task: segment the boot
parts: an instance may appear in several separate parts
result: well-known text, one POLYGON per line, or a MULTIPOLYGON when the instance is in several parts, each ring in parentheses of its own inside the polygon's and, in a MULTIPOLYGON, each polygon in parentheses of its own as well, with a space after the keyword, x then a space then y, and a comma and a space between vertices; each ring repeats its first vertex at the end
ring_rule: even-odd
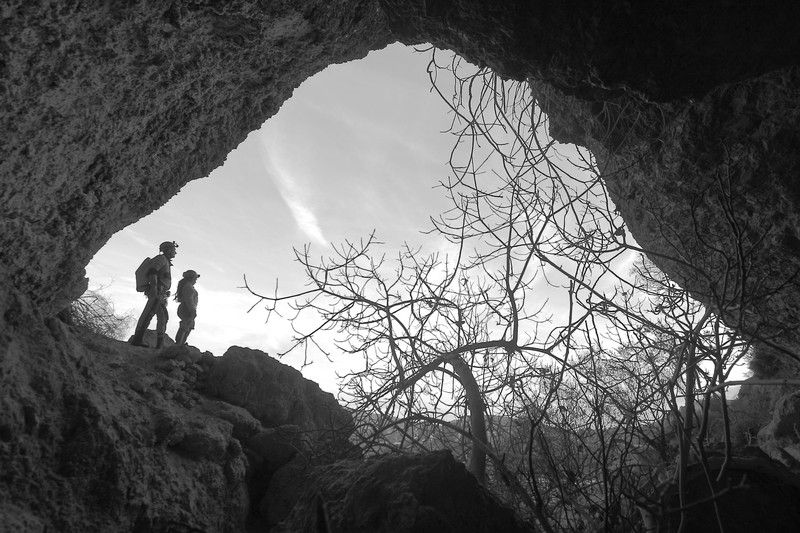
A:
POLYGON ((136 333, 130 338, 129 342, 132 346, 141 347, 149 347, 149 345, 143 342, 143 335, 137 335, 136 333))

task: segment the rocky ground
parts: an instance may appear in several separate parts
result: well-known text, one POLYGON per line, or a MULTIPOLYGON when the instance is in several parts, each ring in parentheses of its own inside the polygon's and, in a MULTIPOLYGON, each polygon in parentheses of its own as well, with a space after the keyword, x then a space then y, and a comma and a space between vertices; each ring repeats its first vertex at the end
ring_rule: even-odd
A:
POLYGON ((447 452, 418 457, 374 459, 363 464, 348 439, 352 426, 350 415, 327 393, 293 369, 256 350, 232 346, 221 358, 191 347, 169 346, 161 351, 137 347, 70 327, 55 318, 17 328, 3 328, 0 364, 0 531, 29 532, 60 531, 214 532, 269 531, 288 515, 301 495, 305 499, 280 531, 319 531, 326 519, 343 527, 335 531, 424 531, 499 531, 524 530, 510 511, 499 506, 447 452), (464 500, 480 521, 462 513, 464 500))

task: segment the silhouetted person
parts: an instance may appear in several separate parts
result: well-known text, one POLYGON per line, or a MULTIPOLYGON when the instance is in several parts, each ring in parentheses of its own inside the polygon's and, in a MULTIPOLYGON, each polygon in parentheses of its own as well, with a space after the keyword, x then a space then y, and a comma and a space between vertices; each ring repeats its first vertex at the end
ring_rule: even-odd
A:
POLYGON ((143 336, 155 314, 157 320, 156 333, 157 337, 156 348, 162 348, 168 319, 167 300, 170 294, 171 280, 171 260, 175 257, 177 246, 176 242, 162 242, 159 248, 160 254, 151 259, 148 265, 148 284, 145 294, 148 299, 137 323, 136 329, 130 343, 135 346, 147 346, 143 341, 143 336))
POLYGON ((176 344, 181 345, 185 344, 189 334, 195 327, 195 319, 197 314, 198 294, 194 286, 199 276, 194 270, 188 270, 183 273, 183 278, 179 281, 176 292, 175 300, 179 302, 177 313, 180 319, 180 323, 178 331, 176 335, 176 344))

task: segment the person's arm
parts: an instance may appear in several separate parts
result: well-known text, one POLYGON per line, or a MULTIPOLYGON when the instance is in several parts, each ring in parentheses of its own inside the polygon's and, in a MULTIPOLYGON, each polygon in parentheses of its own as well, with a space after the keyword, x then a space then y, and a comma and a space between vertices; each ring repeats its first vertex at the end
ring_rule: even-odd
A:
POLYGON ((148 276, 149 281, 147 293, 147 297, 155 297, 159 296, 158 285, 158 274, 164 266, 164 262, 166 258, 162 255, 155 256, 152 261, 148 276))

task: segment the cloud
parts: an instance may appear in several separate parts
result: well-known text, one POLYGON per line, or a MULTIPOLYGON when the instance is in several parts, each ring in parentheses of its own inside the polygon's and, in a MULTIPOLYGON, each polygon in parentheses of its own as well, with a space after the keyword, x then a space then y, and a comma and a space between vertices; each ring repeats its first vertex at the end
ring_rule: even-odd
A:
POLYGON ((123 234, 128 237, 136 243, 144 247, 149 248, 153 247, 153 243, 144 237, 137 231, 130 226, 129 226, 122 230, 123 234))
POLYGON ((288 207, 299 229, 310 239, 316 243, 327 246, 328 241, 323 234, 316 216, 310 207, 306 204, 304 196, 296 181, 288 171, 274 158, 270 156, 270 151, 267 141, 262 137, 263 149, 261 153, 264 166, 267 173, 273 180, 281 197, 288 207))
POLYGON ((289 208, 299 228, 311 239, 315 242, 323 245, 327 247, 328 243, 320 228, 316 217, 310 209, 299 200, 281 189, 281 195, 289 208))

